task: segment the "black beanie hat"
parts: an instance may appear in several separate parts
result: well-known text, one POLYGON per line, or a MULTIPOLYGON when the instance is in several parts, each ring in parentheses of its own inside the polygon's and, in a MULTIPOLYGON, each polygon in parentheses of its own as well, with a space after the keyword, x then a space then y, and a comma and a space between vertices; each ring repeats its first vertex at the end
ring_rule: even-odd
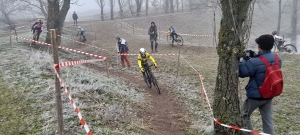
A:
POLYGON ((266 35, 262 35, 258 38, 256 38, 255 42, 256 40, 256 42, 262 50, 271 50, 273 47, 274 42, 274 38, 273 36, 269 34, 264 34, 266 35))

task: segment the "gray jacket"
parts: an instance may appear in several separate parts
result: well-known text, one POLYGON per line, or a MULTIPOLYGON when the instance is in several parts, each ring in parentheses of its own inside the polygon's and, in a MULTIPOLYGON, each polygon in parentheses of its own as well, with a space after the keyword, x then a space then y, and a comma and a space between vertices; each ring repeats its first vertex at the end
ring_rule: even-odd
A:
POLYGON ((158 33, 157 34, 157 29, 156 24, 153 28, 151 25, 148 31, 149 36, 150 34, 150 41, 153 42, 151 41, 156 41, 158 33))

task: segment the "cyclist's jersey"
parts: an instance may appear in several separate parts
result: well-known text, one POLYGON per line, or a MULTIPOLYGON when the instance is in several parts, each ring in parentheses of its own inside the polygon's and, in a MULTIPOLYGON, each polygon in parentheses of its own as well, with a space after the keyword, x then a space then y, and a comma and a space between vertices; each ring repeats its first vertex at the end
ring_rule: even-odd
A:
POLYGON ((39 22, 35 22, 37 23, 33 24, 32 29, 35 30, 35 29, 39 30, 43 30, 43 25, 39 22))
POLYGON ((85 31, 81 28, 82 29, 78 29, 78 35, 84 35, 85 31))
POLYGON ((146 64, 148 59, 149 59, 154 63, 156 63, 154 58, 149 54, 147 52, 145 53, 146 57, 145 58, 141 56, 141 54, 138 55, 138 65, 141 70, 143 64, 146 64))

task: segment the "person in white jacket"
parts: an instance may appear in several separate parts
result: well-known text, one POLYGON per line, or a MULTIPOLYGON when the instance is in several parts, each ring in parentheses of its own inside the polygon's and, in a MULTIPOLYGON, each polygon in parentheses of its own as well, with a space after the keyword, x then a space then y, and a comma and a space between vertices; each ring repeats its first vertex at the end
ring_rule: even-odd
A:
POLYGON ((128 58, 128 51, 129 51, 127 43, 125 39, 123 39, 117 34, 115 37, 117 41, 116 45, 116 49, 117 51, 121 56, 121 62, 123 69, 125 66, 125 60, 126 62, 128 67, 130 67, 130 62, 128 58))

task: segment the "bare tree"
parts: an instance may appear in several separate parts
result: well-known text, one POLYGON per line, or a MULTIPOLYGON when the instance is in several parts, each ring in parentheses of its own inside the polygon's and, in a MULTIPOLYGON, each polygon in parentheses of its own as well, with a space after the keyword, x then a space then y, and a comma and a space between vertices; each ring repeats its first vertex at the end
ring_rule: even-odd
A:
POLYGON ((101 20, 104 21, 104 12, 105 0, 95 0, 95 2, 99 5, 101 12, 101 20))
POLYGON ((149 2, 149 0, 146 0, 146 15, 148 15, 149 2))
POLYGON ((140 14, 142 6, 143 0, 135 0, 136 2, 137 10, 136 8, 137 14, 137 16, 140 16, 140 14))
POLYGON ((132 5, 132 0, 128 0, 128 7, 130 11, 132 16, 135 14, 134 9, 135 8, 133 4, 132 5))
POLYGON ((165 0, 165 13, 169 13, 169 0, 165 0))
POLYGON ((113 9, 115 4, 115 0, 110 0, 110 6, 111 16, 111 20, 114 20, 114 10, 113 9))
POLYGON ((27 5, 21 4, 23 3, 17 0, 0 0, 0 11, 2 14, 3 18, 0 19, 0 21, 10 25, 12 25, 12 22, 10 17, 16 13, 23 11, 26 9, 27 5))
POLYGON ((24 2, 28 4, 29 4, 30 8, 29 9, 30 11, 40 15, 43 15, 45 19, 46 17, 47 19, 48 14, 47 11, 47 7, 48 5, 46 0, 21 0, 24 2))
POLYGON ((171 13, 174 13, 174 7, 173 0, 169 0, 170 4, 170 9, 171 13))
POLYGON ((176 8, 178 12, 179 10, 179 0, 176 0, 176 8))
POLYGON ((125 0, 118 0, 119 10, 119 14, 120 18, 123 18, 123 6, 125 5, 125 1, 124 3, 125 0))
MULTIPOLYGON (((239 61, 241 54, 245 47, 245 44, 248 42, 250 33, 254 4, 255 0, 219 0, 221 5, 222 13, 221 24, 220 22, 219 40, 217 48, 217 52, 219 56, 218 73, 216 79, 216 84, 214 92, 214 101, 213 108, 214 117, 218 120, 222 122, 230 125, 234 125, 242 127, 245 125, 241 112, 239 98, 238 94, 239 80, 238 69, 239 61)), ((243 135, 244 133, 240 131, 233 130, 229 128, 224 127, 215 123, 214 130, 215 135, 227 135, 232 134, 239 135, 243 135)))
POLYGON ((189 11, 192 11, 193 10, 192 5, 193 5, 193 1, 191 0, 187 1, 189 2, 189 11))
POLYGON ((290 38, 294 41, 295 41, 297 37, 297 22, 298 16, 297 18, 298 6, 298 0, 293 0, 293 7, 292 11, 291 26, 291 30, 292 28, 291 35, 292 37, 290 38))
MULTIPOLYGON (((71 1, 72 0, 63 0, 63 3, 60 9, 60 0, 47 0, 48 2, 48 10, 47 27, 47 31, 49 31, 51 29, 56 29, 57 31, 56 30, 57 35, 60 35, 63 28, 64 23, 65 19, 70 7, 71 1)), ((48 33, 47 35, 46 42, 49 43, 50 43, 50 34, 48 33)), ((57 38, 59 44, 60 42, 61 38, 57 38)))

